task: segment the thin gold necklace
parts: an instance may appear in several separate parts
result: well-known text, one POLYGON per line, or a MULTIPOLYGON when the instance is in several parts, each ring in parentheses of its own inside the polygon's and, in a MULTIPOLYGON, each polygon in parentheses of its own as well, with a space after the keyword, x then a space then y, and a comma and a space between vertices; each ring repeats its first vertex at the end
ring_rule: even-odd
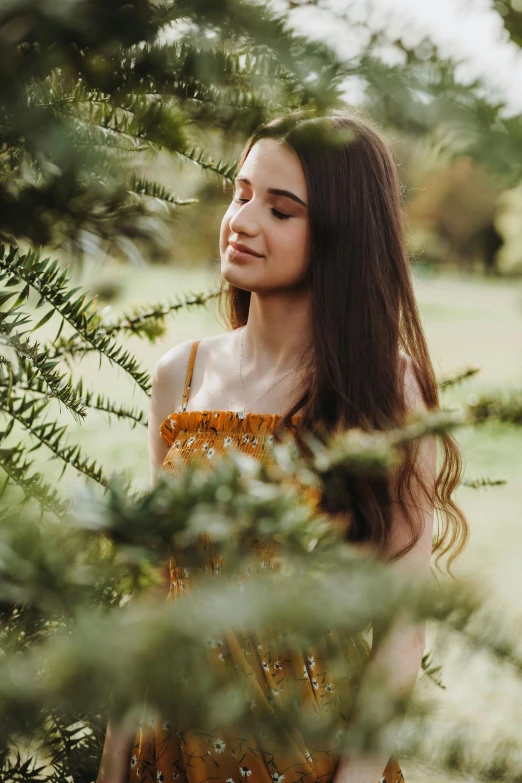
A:
MULTIPOLYGON (((297 369, 297 365, 289 370, 283 375, 273 382, 267 387, 256 397, 249 402, 245 404, 242 376, 242 365, 243 347, 244 335, 246 327, 244 326, 241 334, 240 345, 239 378, 240 382, 242 409, 236 413, 239 419, 244 419, 246 415, 246 408, 251 406, 255 402, 262 396, 268 392, 271 388, 297 369)), ((229 396, 229 401, 234 404, 231 398, 229 396)))

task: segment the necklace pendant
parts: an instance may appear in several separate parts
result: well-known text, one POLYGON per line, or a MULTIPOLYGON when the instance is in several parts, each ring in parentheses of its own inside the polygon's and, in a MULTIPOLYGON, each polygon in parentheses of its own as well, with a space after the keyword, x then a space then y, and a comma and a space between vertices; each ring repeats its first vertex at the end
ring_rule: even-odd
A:
POLYGON ((237 413, 237 417, 242 420, 243 419, 245 418, 245 412, 246 411, 242 410, 238 412, 237 413))

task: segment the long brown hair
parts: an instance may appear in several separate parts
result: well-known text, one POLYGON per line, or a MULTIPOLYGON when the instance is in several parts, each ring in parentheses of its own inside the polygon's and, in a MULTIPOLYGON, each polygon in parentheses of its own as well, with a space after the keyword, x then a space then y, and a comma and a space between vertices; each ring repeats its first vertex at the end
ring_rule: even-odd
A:
MULTIPOLYGON (((311 301, 312 341, 303 359, 308 370, 300 398, 286 414, 280 426, 287 426, 292 415, 302 410, 301 429, 333 432, 354 427, 382 430, 402 422, 406 409, 403 387, 405 354, 417 380, 428 411, 439 408, 438 389, 414 295, 404 237, 400 187, 393 151, 369 119, 347 108, 319 116, 309 111, 293 111, 261 125, 247 142, 238 162, 238 172, 254 144, 262 138, 274 138, 297 154, 307 181, 309 211, 309 261, 307 282, 311 301)), ((451 497, 462 475, 461 455, 455 439, 449 433, 441 436, 442 462, 431 498, 438 513, 438 534, 433 551, 440 557, 449 551, 448 566, 464 547, 469 533, 466 519, 451 497)), ((352 482, 349 488, 348 540, 371 544, 378 552, 385 553, 391 536, 392 488, 389 479, 352 482)), ((395 494, 411 532, 411 540, 392 559, 397 559, 412 548, 423 532, 411 511, 412 488, 417 475, 415 464, 418 443, 405 451, 395 481, 395 494)), ((231 329, 238 328, 247 322, 251 293, 223 282, 219 309, 231 329)))

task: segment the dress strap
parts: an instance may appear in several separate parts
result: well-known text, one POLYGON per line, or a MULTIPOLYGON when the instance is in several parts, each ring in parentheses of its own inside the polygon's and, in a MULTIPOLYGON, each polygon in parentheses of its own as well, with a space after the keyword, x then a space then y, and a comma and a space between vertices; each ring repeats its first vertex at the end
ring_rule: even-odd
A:
POLYGON ((181 410, 185 412, 189 396, 195 361, 198 347, 200 340, 198 340, 193 343, 188 363, 184 389, 181 410))

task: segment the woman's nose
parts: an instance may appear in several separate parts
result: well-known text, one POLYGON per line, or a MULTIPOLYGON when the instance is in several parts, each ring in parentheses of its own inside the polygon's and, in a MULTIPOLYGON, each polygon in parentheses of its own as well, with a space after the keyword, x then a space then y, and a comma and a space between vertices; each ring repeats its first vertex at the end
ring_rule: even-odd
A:
POLYGON ((259 230, 259 224, 255 214, 256 209, 251 200, 246 203, 241 205, 239 209, 233 214, 229 221, 230 228, 234 233, 241 234, 241 233, 253 236, 257 234, 259 230))

